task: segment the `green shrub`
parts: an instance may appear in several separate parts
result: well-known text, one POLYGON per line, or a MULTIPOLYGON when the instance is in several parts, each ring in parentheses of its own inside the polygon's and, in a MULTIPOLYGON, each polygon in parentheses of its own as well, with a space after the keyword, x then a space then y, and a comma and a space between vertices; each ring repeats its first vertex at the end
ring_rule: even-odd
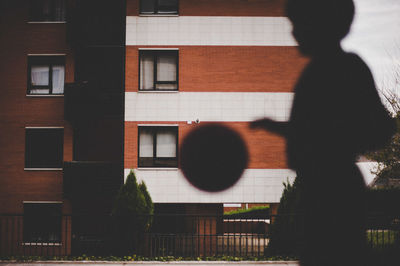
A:
POLYGON ((224 212, 224 218, 241 219, 252 218, 256 219, 260 219, 267 218, 269 215, 269 206, 256 206, 251 208, 245 209, 243 208, 235 210, 224 212))
POLYGON ((138 252, 140 248, 139 244, 143 238, 143 234, 150 228, 152 220, 151 216, 154 211, 154 206, 144 181, 138 184, 134 173, 132 170, 127 177, 125 184, 122 185, 116 197, 112 214, 114 216, 116 224, 116 237, 115 242, 117 242, 119 247, 123 247, 118 249, 117 253, 124 254, 131 254, 135 251, 138 252))
POLYGON ((125 184, 122 185, 116 197, 115 203, 114 205, 113 214, 143 214, 148 214, 152 213, 153 209, 153 204, 151 198, 143 181, 139 185, 137 182, 136 177, 133 171, 131 170, 126 180, 125 184))
POLYGON ((284 183, 284 190, 280 200, 277 215, 272 224, 271 227, 269 244, 267 250, 268 255, 274 256, 278 255, 285 256, 298 256, 301 245, 302 227, 298 214, 301 214, 301 203, 300 192, 302 183, 300 178, 296 178, 293 184, 288 183, 284 183))

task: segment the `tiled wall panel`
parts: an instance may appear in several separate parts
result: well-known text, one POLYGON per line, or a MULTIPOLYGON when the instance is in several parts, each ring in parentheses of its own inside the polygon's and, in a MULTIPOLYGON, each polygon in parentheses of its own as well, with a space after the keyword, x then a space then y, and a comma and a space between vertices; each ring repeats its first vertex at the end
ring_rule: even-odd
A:
POLYGON ((283 122, 289 118, 291 105, 293 97, 293 93, 247 93, 243 92, 239 93, 219 92, 175 92, 169 93, 125 92, 125 121, 192 121, 198 119, 202 121, 251 121, 258 118, 269 117, 283 122))
MULTIPOLYGON (((283 189, 283 183, 288 181, 293 182, 295 176, 294 172, 288 169, 247 169, 239 181, 231 188, 222 192, 214 193, 203 192, 192 186, 184 177, 181 171, 177 169, 171 170, 144 170, 134 169, 135 173, 139 182, 143 180, 146 184, 154 203, 222 203, 226 202, 233 203, 260 203, 264 202, 273 203, 279 202, 283 189)), ((130 170, 125 168, 125 176, 127 176, 130 170)))
MULTIPOLYGON (((184 16, 285 16, 284 7, 285 0, 252 0, 248 1, 242 0, 179 0, 179 15, 184 16)), ((135 16, 139 15, 139 0, 127 0, 127 16, 135 16)))
MULTIPOLYGON (((270 203, 279 203, 284 187, 282 183, 293 182, 296 176, 295 172, 289 169, 246 169, 240 180, 232 187, 222 192, 214 193, 203 192, 192 186, 184 177, 182 173, 179 169, 170 170, 158 169, 147 170, 139 169, 133 169, 139 181, 143 180, 146 184, 154 202, 159 203, 261 203, 265 202, 270 203)), ((371 173, 371 169, 375 168, 377 163, 361 162, 356 164, 362 173, 366 184, 370 183, 374 177, 371 173)), ((125 169, 125 178, 129 173, 131 169, 125 169)))
POLYGON ((296 46, 297 44, 291 34, 291 25, 287 17, 226 17, 188 16, 166 17, 151 17, 127 16, 126 21, 126 45, 200 45, 265 46, 296 46))

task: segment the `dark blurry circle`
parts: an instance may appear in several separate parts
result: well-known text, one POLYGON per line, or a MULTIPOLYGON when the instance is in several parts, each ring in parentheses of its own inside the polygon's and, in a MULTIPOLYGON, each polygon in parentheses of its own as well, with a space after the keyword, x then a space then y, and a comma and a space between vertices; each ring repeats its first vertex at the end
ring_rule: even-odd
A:
POLYGON ((234 185, 241 176, 248 163, 248 153, 244 142, 238 133, 228 127, 220 125, 204 125, 190 132, 182 142, 180 154, 181 158, 181 168, 186 179, 194 186, 202 190, 211 192, 222 191, 234 185))

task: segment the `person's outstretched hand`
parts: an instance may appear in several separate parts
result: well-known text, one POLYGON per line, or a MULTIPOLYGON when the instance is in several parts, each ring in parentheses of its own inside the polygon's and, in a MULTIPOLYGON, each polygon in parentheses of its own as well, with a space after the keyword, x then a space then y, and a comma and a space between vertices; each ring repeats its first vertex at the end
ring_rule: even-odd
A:
POLYGON ((262 118, 264 119, 260 119, 250 122, 248 126, 252 129, 262 129, 281 135, 285 136, 286 135, 287 127, 287 122, 281 122, 277 121, 267 118, 262 118))
POLYGON ((253 129, 261 129, 270 130, 271 127, 275 127, 274 126, 277 122, 271 119, 267 118, 265 118, 261 119, 255 120, 251 122, 250 123, 249 127, 253 129))

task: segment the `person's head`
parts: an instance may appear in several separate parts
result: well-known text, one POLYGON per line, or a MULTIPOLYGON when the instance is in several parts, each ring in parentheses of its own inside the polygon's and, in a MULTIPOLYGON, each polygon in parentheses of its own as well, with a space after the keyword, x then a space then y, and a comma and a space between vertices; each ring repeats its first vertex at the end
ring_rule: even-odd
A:
POLYGON ((309 55, 313 55, 332 47, 337 47, 342 39, 346 36, 349 31, 354 15, 354 7, 353 0, 287 0, 286 12, 293 25, 293 34, 299 45, 299 48, 302 53, 309 55))

